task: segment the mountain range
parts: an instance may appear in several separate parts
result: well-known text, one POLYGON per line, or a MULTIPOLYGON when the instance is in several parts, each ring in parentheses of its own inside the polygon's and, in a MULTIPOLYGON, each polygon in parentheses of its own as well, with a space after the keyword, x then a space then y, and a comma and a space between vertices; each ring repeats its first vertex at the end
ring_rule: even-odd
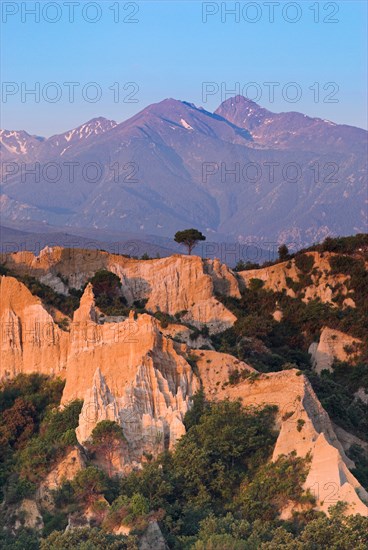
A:
POLYGON ((187 227, 197 227, 212 241, 272 243, 295 243, 296 248, 308 245, 329 235, 346 235, 365 231, 367 220, 367 192, 366 169, 367 132, 362 129, 307 116, 298 112, 273 113, 240 95, 223 102, 214 113, 184 101, 168 99, 147 107, 131 118, 120 123, 100 117, 62 134, 46 138, 30 135, 24 131, 1 130, 0 135, 0 150, 3 158, 0 209, 2 225, 24 230, 56 227, 70 233, 77 230, 100 232, 132 233, 166 238, 187 227))

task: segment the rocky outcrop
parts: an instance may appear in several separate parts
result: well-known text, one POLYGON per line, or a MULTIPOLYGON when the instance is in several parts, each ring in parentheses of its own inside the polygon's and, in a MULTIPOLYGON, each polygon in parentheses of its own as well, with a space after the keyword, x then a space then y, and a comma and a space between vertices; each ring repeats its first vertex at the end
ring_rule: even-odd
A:
POLYGON ((359 344, 361 344, 361 340, 352 337, 340 331, 324 327, 321 332, 319 343, 312 343, 308 350, 312 358, 313 367, 317 373, 321 373, 324 370, 332 371, 332 365, 335 359, 342 361, 350 361, 356 359, 359 349, 359 344))
MULTIPOLYGON (((147 454, 156 455, 165 449, 172 448, 185 432, 183 418, 190 405, 192 395, 199 389, 201 382, 209 399, 241 399, 244 405, 278 405, 277 422, 278 435, 273 458, 295 451, 300 457, 310 456, 310 469, 305 485, 317 497, 317 508, 324 511, 338 500, 347 500, 349 513, 368 514, 368 510, 363 501, 368 495, 349 470, 355 465, 346 455, 329 419, 306 378, 295 370, 260 375, 248 365, 229 355, 211 350, 192 349, 188 344, 174 341, 172 336, 186 330, 177 325, 170 325, 164 330, 159 321, 149 314, 135 315, 132 311, 129 318, 117 322, 100 324, 91 285, 87 285, 70 326, 70 332, 61 331, 41 302, 13 277, 1 277, 1 320, 11 327, 2 341, 1 376, 13 376, 18 372, 42 372, 66 377, 62 403, 67 403, 77 398, 84 400, 77 431, 78 441, 85 445, 97 423, 105 419, 113 420, 122 427, 127 442, 114 462, 115 471, 124 472, 139 466, 147 454), (236 371, 245 373, 245 380, 235 385, 229 385, 229 377, 236 371), (50 327, 50 342, 37 327, 40 322, 50 327), (28 322, 32 338, 27 342, 28 322)), ((93 272, 104 267, 119 274, 128 300, 147 298, 150 309, 172 313, 184 310, 193 323, 213 319, 213 330, 218 330, 229 313, 216 298, 216 291, 236 295, 235 277, 218 262, 203 262, 200 258, 176 256, 162 260, 137 261, 121 257, 114 265, 108 253, 90 251, 93 272)), ((65 251, 43 252, 37 262, 32 254, 29 258, 41 275, 45 266, 53 270, 69 268, 62 276, 65 281, 68 276, 76 283, 81 264, 74 259, 64 262, 65 251)), ((342 359, 342 352, 348 353, 344 346, 355 344, 330 329, 324 329, 315 351, 342 359), (325 346, 333 342, 333 352, 325 346)), ((72 472, 83 465, 77 457, 67 456, 48 477, 39 497, 44 500, 50 488, 58 484, 68 469, 72 472)), ((91 268, 86 261, 84 278, 91 268)))
POLYGON ((368 393, 365 388, 361 387, 362 388, 359 388, 355 394, 355 397, 360 400, 364 402, 362 403, 368 404, 368 393))
POLYGON ((21 283, 12 277, 2 276, 0 280, 0 313, 1 347, 0 378, 12 378, 21 372, 26 373, 38 372, 43 374, 65 376, 68 344, 68 335, 56 325, 52 316, 47 312, 39 298, 35 296, 21 283))
POLYGON ((283 318, 283 313, 281 309, 279 308, 277 308, 272 314, 273 319, 278 322, 282 322, 281 321, 283 318))
POLYGON ((146 301, 146 308, 151 311, 160 311, 173 315, 182 312, 185 316, 185 320, 195 325, 207 324, 211 332, 217 332, 231 326, 237 318, 214 297, 216 293, 240 298, 237 280, 229 268, 217 260, 203 260, 197 256, 174 255, 167 258, 143 261, 96 250, 66 249, 59 247, 50 248, 46 246, 37 257, 30 252, 23 252, 1 255, 1 261, 18 273, 29 274, 47 281, 50 286, 59 292, 65 292, 65 280, 70 288, 81 288, 98 270, 106 269, 118 275, 122 283, 122 291, 130 306, 135 301, 146 301))
POLYGON ((142 536, 139 541, 139 550, 167 550, 168 548, 166 544, 158 523, 156 521, 150 522, 145 532, 142 536))
POLYGON ((85 458, 80 448, 76 447, 71 449, 68 453, 48 474, 39 487, 37 493, 37 499, 41 506, 46 509, 52 507, 54 503, 52 492, 60 487, 64 481, 72 480, 79 471, 85 467, 85 458))
POLYGON ((250 373, 256 373, 257 371, 247 364, 226 353, 222 353, 210 350, 193 350, 191 353, 197 357, 197 366, 199 370, 202 383, 207 394, 216 396, 221 389, 229 382, 229 376, 236 371, 247 371, 250 373))
POLYGON ((294 297, 301 295, 303 302, 318 299, 325 303, 329 303, 333 306, 336 306, 334 299, 339 296, 343 296, 343 307, 355 307, 355 303, 352 297, 348 296, 349 291, 347 287, 350 276, 339 274, 331 274, 330 258, 335 254, 329 253, 308 252, 304 255, 313 258, 313 267, 310 272, 310 280, 303 283, 301 290, 296 290, 297 285, 301 282, 303 272, 297 267, 295 259, 258 269, 242 271, 237 274, 239 278, 241 286, 249 287, 251 279, 261 279, 264 283, 264 288, 277 292, 281 292, 285 289, 287 296, 294 297))
POLYGON ((204 271, 212 278, 215 293, 227 296, 231 296, 239 299, 241 295, 240 293, 238 281, 233 272, 223 263, 221 263, 219 259, 215 258, 214 260, 204 259, 203 261, 204 271))
POLYGON ((172 339, 162 334, 158 320, 149 315, 139 315, 136 320, 133 313, 124 322, 98 325, 92 288, 88 284, 81 300, 79 309, 75 312, 69 334, 60 330, 37 297, 33 296, 24 285, 11 277, 1 277, 1 305, 2 335, 1 377, 11 377, 20 372, 28 373, 39 372, 50 375, 67 375, 63 396, 63 404, 80 397, 84 400, 78 432, 79 441, 85 442, 97 422, 106 418, 118 421, 123 427, 129 445, 129 454, 122 463, 141 459, 144 451, 156 454, 165 448, 170 448, 184 432, 183 417, 188 409, 190 396, 199 388, 199 383, 183 353, 178 353, 172 339))
POLYGON ((278 407, 277 426, 279 433, 273 455, 274 459, 283 454, 287 455, 294 451, 301 457, 311 456, 310 470, 304 487, 315 495, 317 502, 317 509, 327 512, 329 507, 341 499, 348 503, 348 513, 358 513, 368 516, 368 508, 364 502, 368 500, 368 494, 348 469, 355 465, 346 455, 343 448, 336 435, 330 420, 315 394, 308 380, 295 369, 274 373, 260 375, 256 380, 245 381, 233 386, 221 384, 209 385, 204 371, 206 363, 202 361, 198 365, 205 390, 212 399, 241 399, 243 405, 260 405, 273 404, 278 407))
POLYGON ((15 532, 16 531, 21 528, 25 528, 32 529, 39 531, 43 529, 44 525, 42 515, 39 509, 37 504, 35 500, 29 499, 23 499, 17 507, 15 511, 15 515, 16 519, 14 525, 15 532))
POLYGON ((281 292, 285 290, 287 295, 294 298, 296 295, 292 289, 287 279, 298 282, 299 278, 297 270, 294 265, 293 269, 291 262, 284 262, 258 269, 254 269, 237 272, 241 288, 249 287, 250 281, 253 279, 261 279, 264 283, 264 289, 271 290, 274 292, 281 292))
POLYGON ((167 327, 161 329, 162 333, 166 336, 168 336, 178 342, 187 344, 191 348, 195 349, 199 349, 203 347, 203 346, 209 349, 213 349, 212 343, 210 338, 201 334, 182 324, 173 323, 169 323, 167 327))
POLYGON ((128 445, 128 453, 123 460, 123 464, 141 460, 144 452, 156 455, 164 449, 172 447, 185 431, 183 423, 183 418, 189 406, 189 399, 198 388, 199 383, 190 366, 183 356, 176 351, 173 341, 161 333, 158 321, 148 314, 139 315, 135 320, 133 312, 129 319, 112 327, 107 325, 97 325, 94 320, 93 293, 88 286, 81 301, 81 306, 75 313, 72 328, 72 346, 68 362, 68 375, 63 396, 64 403, 79 397, 84 399, 77 435, 80 442, 85 443, 97 423, 105 419, 116 421, 122 426, 128 445))

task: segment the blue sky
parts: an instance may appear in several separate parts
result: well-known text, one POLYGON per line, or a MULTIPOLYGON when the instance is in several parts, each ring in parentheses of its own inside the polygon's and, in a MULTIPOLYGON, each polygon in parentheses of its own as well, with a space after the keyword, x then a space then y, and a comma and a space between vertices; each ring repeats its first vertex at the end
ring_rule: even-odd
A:
MULTIPOLYGON (((225 97, 226 89, 246 90, 247 95, 263 106, 277 112, 294 110, 338 122, 367 128, 367 33, 366 28, 367 6, 366 1, 324 2, 297 2, 282 13, 288 3, 281 1, 274 8, 274 21, 270 23, 269 8, 264 1, 244 12, 246 2, 226 2, 228 9, 239 4, 239 20, 221 10, 221 2, 174 1, 118 2, 103 0, 83 14, 82 9, 88 2, 82 0, 75 5, 74 22, 69 21, 69 8, 60 0, 58 13, 52 6, 35 23, 34 16, 21 13, 20 2, 2 2, 3 11, 1 61, 2 79, 6 84, 1 103, 2 118, 1 127, 9 129, 24 129, 31 133, 48 136, 74 127, 96 116, 104 116, 121 122, 149 104, 170 97, 185 100, 213 111, 225 97), (34 87, 39 82, 40 97, 24 96, 25 89, 34 87), (203 98, 203 81, 212 83, 213 95, 203 98), (74 102, 69 100, 69 89, 65 82, 76 82, 74 102), (264 82, 278 82, 274 94, 274 101, 270 101, 270 86, 264 82), (85 93, 91 99, 97 92, 102 96, 95 102, 86 101, 85 93), (51 102, 44 99, 53 98, 55 93, 61 94, 59 101, 51 102), (82 88, 89 82, 97 83, 82 93, 82 88), (204 12, 217 11, 208 17, 204 23, 204 12), (139 21, 134 23, 123 22, 123 17, 139 21), (87 22, 95 17, 100 16, 100 21, 87 22), (119 21, 114 22, 117 12, 119 4, 119 21), (336 23, 328 23, 325 19, 336 19, 336 23), (295 94, 302 96, 292 103, 295 94), (299 22, 286 21, 299 17, 299 22), (58 86, 46 86, 53 81, 58 86), (60 21, 50 22, 59 16, 60 21), (18 8, 18 13, 8 13, 18 8), (130 103, 129 98, 139 100, 130 103), (120 95, 116 96, 117 85, 120 95)), ((30 10, 37 2, 26 2, 30 10)), ((41 2, 41 6, 56 3, 41 2)))

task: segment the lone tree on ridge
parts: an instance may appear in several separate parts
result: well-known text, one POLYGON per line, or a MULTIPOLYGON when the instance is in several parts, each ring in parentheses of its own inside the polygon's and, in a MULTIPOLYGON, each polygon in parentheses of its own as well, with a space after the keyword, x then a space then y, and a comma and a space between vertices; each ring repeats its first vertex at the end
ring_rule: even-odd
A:
POLYGON ((206 237, 199 231, 196 229, 193 228, 180 231, 177 232, 174 237, 175 242, 182 244, 187 247, 189 256, 192 251, 199 241, 205 241, 206 237))

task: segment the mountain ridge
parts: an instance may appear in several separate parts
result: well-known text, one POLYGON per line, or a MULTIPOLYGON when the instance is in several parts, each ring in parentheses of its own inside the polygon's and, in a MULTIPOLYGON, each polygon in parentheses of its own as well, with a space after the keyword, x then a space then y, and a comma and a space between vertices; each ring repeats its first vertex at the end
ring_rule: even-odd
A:
POLYGON ((261 106, 260 104, 241 95, 236 95, 221 102, 219 106, 213 111, 209 111, 202 106, 196 106, 194 103, 183 100, 179 100, 174 98, 166 98, 155 103, 148 105, 130 117, 119 122, 105 117, 101 115, 93 118, 74 127, 47 137, 29 133, 23 129, 14 129, 10 130, 6 129, 0 129, 0 137, 2 133, 19 132, 25 132, 28 136, 36 138, 40 140, 46 140, 66 134, 92 122, 101 120, 106 122, 110 122, 117 126, 133 119, 142 113, 153 108, 160 105, 171 104, 179 105, 181 104, 199 111, 205 112, 210 115, 215 115, 229 104, 233 103, 241 105, 247 105, 249 110, 254 108, 258 113, 261 112, 265 115, 269 114, 274 115, 300 115, 309 120, 314 120, 321 121, 334 126, 353 128, 358 129, 365 133, 368 131, 363 128, 344 123, 338 123, 325 119, 304 114, 299 111, 281 111, 277 113, 261 106))
POLYGON ((301 247, 323 239, 327 235, 344 235, 364 231, 367 220, 363 207, 365 192, 365 150, 367 132, 358 128, 336 125, 296 113, 273 114, 258 105, 256 118, 250 113, 244 124, 244 114, 257 105, 243 98, 236 107, 234 98, 226 101, 213 113, 183 101, 168 99, 147 107, 129 119, 118 124, 103 118, 93 119, 75 129, 43 141, 28 153, 7 153, 7 160, 15 162, 15 169, 3 165, 2 202, 1 213, 4 221, 24 223, 28 220, 60 226, 71 232, 73 227, 126 231, 170 237, 179 229, 195 226, 214 237, 222 234, 234 242, 295 242, 301 247), (40 163, 37 177, 23 174, 36 163, 40 163))

